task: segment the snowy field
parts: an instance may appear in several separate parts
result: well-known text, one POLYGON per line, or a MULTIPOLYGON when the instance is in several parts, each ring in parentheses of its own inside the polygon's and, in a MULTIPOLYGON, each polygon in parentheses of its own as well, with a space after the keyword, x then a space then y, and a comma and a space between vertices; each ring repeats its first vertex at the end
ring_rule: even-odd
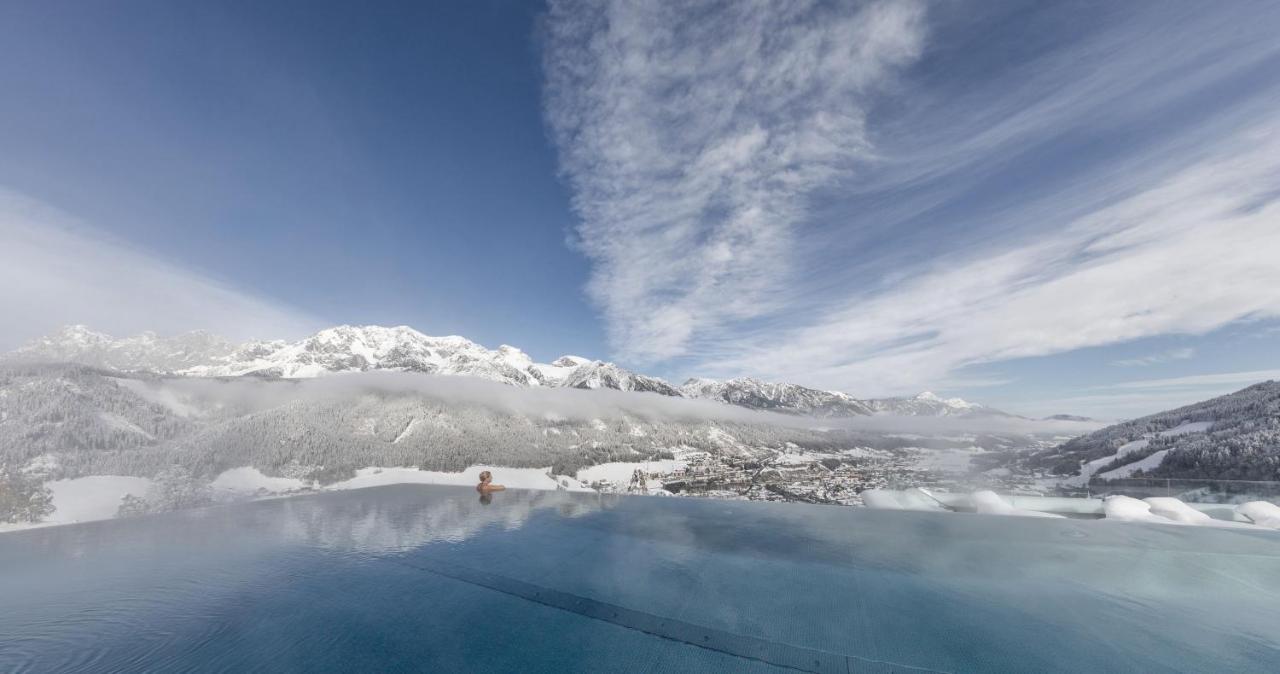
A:
MULTIPOLYGON (((252 467, 240 467, 223 472, 211 484, 211 495, 216 502, 231 502, 256 498, 277 497, 306 492, 360 489, 395 484, 476 485, 480 471, 489 470, 494 474, 494 482, 512 489, 593 491, 581 481, 572 477, 550 474, 550 468, 512 468, 499 466, 477 465, 460 472, 427 471, 401 467, 370 467, 358 470, 354 478, 322 487, 299 479, 269 477, 252 467)), ((151 479, 122 476, 92 476, 46 483, 52 493, 55 511, 41 523, 0 524, 0 532, 101 520, 114 519, 124 495, 145 497, 152 488, 151 479)), ((635 466, 668 466, 679 462, 668 461, 645 464, 606 464, 595 467, 602 469, 601 474, 613 474, 624 470, 628 479, 635 466)))
POLYGON ((493 482, 509 488, 548 490, 592 491, 577 480, 564 476, 552 476, 549 468, 510 468, 498 466, 477 465, 460 472, 425 471, 412 468, 367 468, 358 470, 355 478, 329 485, 324 490, 356 489, 394 484, 428 484, 474 486, 479 482, 479 472, 487 470, 493 473, 493 482))
POLYGON ((639 469, 647 473, 669 473, 686 468, 688 462, 678 459, 670 459, 641 462, 614 462, 595 465, 579 470, 576 475, 577 481, 587 485, 599 481, 621 484, 629 483, 635 470, 639 469))
POLYGON ((52 492, 55 511, 40 523, 0 524, 0 532, 37 527, 68 524, 113 518, 124 496, 128 494, 143 495, 150 489, 151 481, 145 478, 122 476, 92 476, 74 479, 50 481, 46 484, 52 492))

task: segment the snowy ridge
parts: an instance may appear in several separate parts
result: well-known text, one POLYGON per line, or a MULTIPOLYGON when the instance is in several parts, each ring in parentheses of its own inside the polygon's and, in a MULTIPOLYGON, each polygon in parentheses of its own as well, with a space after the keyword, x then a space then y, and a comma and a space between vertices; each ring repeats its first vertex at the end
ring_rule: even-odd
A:
POLYGON ((678 395, 678 391, 662 380, 632 373, 615 365, 567 355, 549 364, 539 364, 515 346, 502 345, 493 351, 460 336, 431 337, 406 326, 342 326, 325 329, 301 341, 251 341, 238 345, 206 333, 195 332, 170 338, 159 338, 151 333, 120 339, 79 326, 71 326, 30 343, 12 354, 14 358, 55 362, 71 362, 116 370, 200 377, 233 377, 308 378, 337 373, 389 370, 476 377, 519 386, 566 386, 660 392, 665 395, 678 395))
POLYGON ((926 391, 915 396, 877 399, 864 401, 874 413, 901 416, 1013 416, 1001 411, 958 398, 942 398, 931 392, 926 391))
POLYGON ((610 363, 595 361, 579 365, 562 381, 561 386, 585 389, 594 389, 607 388, 630 391, 647 391, 669 396, 681 396, 681 392, 663 380, 633 373, 610 363))
POLYGON ((706 399, 754 409, 824 417, 843 417, 879 414, 905 416, 1012 416, 959 398, 943 399, 927 391, 913 397, 861 400, 843 392, 817 390, 794 384, 765 382, 747 377, 726 380, 690 379, 679 388, 659 378, 633 372, 612 363, 570 355, 563 356, 550 363, 538 363, 515 346, 503 345, 491 350, 460 336, 431 337, 407 326, 336 326, 295 342, 258 340, 237 344, 201 331, 163 338, 151 333, 118 339, 77 324, 30 343, 8 357, 43 362, 69 362, 125 372, 141 372, 194 377, 223 377, 310 378, 338 373, 388 370, 477 377, 520 387, 561 387, 649 392, 667 396, 706 399))
POLYGON ((739 378, 723 381, 695 378, 685 381, 680 390, 687 397, 715 400, 748 408, 791 412, 824 417, 868 415, 873 413, 873 407, 844 393, 817 390, 793 384, 763 382, 752 378, 739 378))
POLYGON ((225 339, 200 330, 162 339, 150 331, 131 337, 115 339, 106 334, 93 331, 82 324, 65 327, 48 336, 35 340, 14 353, 18 357, 37 358, 53 362, 69 362, 124 371, 140 370, 158 372, 171 372, 205 364, 213 360, 231 358, 237 349, 236 345, 225 339))

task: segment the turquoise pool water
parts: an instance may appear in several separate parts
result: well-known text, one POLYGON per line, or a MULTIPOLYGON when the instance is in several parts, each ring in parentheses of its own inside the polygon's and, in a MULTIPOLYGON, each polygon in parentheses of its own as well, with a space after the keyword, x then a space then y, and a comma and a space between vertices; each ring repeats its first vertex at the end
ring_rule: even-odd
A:
POLYGON ((798 671, 839 672, 885 671, 1010 672, 1045 671, 1280 671, 1280 534, 1092 521, 1041 520, 765 503, 508 491, 483 505, 471 489, 403 485, 0 535, 0 671, 798 671))

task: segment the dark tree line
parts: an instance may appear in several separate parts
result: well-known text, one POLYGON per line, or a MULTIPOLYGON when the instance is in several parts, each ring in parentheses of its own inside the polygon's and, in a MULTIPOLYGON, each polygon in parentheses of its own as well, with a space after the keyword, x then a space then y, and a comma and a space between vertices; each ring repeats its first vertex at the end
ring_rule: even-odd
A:
POLYGON ((1271 381, 1251 386, 1235 393, 1108 427, 1036 454, 1030 464, 1060 474, 1078 474, 1082 463, 1115 454, 1122 445, 1137 440, 1148 439, 1146 447, 1118 458, 1096 472, 1101 473, 1134 462, 1162 450, 1169 450, 1159 467, 1145 472, 1144 476, 1192 478, 1255 480, 1280 480, 1280 383, 1271 381), (1206 431, 1165 435, 1161 434, 1184 424, 1207 421, 1212 424, 1206 431))

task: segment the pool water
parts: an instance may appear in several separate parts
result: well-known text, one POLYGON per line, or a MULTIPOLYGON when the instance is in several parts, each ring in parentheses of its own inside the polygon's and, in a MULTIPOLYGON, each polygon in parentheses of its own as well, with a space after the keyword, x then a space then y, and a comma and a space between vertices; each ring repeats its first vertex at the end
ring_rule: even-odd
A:
POLYGON ((1280 671, 1280 533, 1134 524, 692 499, 507 491, 485 504, 468 488, 399 485, 0 535, 0 671, 662 671, 969 672, 1086 671, 1280 671))

